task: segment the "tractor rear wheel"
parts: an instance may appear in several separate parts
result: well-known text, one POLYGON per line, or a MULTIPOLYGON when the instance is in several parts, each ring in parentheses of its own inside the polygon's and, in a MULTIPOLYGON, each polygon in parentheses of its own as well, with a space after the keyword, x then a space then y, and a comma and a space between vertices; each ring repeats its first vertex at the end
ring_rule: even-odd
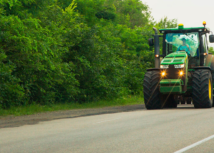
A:
POLYGON ((195 108, 211 108, 213 103, 213 93, 212 80, 212 76, 210 70, 204 69, 199 69, 195 71, 193 75, 192 95, 193 103, 195 108))
POLYGON ((159 90, 160 74, 160 72, 158 71, 147 71, 144 77, 144 81, 143 85, 144 91, 144 102, 147 109, 160 109, 162 108, 161 101, 161 94, 159 90))
MULTIPOLYGON (((212 100, 213 104, 212 102, 212 107, 214 107, 214 102, 212 100)), ((213 89, 213 93, 214 95, 214 91, 213 89)))

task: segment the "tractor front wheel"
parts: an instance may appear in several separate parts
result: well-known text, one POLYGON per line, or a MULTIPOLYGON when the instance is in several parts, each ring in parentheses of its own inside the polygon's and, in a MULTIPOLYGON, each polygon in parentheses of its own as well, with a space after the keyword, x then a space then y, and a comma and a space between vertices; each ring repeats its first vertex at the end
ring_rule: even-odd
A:
POLYGON ((147 71, 144 77, 143 89, 144 95, 144 102, 147 109, 160 109, 162 108, 161 101, 161 94, 159 90, 160 74, 160 72, 158 71, 147 71))
POLYGON ((195 108, 211 108, 213 103, 213 93, 212 80, 212 76, 210 70, 204 69, 199 69, 195 71, 193 75, 192 95, 193 103, 195 108))

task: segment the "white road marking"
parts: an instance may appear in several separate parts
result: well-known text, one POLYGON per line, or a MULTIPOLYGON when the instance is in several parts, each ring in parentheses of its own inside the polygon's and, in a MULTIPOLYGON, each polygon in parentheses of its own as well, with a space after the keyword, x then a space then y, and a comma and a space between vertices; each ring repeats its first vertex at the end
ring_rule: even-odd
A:
POLYGON ((211 136, 206 138, 193 144, 186 147, 182 149, 175 152, 173 153, 182 153, 186 151, 199 145, 214 138, 214 135, 211 136))
POLYGON ((120 119, 122 117, 118 117, 120 118, 117 118, 109 120, 102 121, 94 123, 95 124, 106 122, 107 122, 120 119))

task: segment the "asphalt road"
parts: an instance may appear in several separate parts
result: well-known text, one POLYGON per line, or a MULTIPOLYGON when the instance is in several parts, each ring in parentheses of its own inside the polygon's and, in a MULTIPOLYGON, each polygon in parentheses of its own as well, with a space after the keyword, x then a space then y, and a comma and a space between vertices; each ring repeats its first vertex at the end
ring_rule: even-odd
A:
POLYGON ((191 105, 183 105, 176 109, 150 110, 144 110, 129 112, 82 117, 76 118, 55 120, 51 121, 43 122, 33 125, 27 125, 19 127, 5 128, 0 129, 0 153, 64 153, 70 152, 75 153, 107 153, 111 152, 120 153, 130 152, 149 153, 165 153, 180 152, 195 153, 214 152, 214 108, 210 109, 196 109, 191 105))

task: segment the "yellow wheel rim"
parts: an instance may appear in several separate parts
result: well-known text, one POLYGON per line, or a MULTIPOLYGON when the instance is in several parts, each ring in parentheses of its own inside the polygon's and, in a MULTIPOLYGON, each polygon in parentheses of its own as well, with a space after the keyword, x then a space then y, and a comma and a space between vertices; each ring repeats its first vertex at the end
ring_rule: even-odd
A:
POLYGON ((212 92, 211 87, 211 81, 209 79, 209 97, 210 101, 212 97, 211 98, 212 95, 211 90, 212 92))

